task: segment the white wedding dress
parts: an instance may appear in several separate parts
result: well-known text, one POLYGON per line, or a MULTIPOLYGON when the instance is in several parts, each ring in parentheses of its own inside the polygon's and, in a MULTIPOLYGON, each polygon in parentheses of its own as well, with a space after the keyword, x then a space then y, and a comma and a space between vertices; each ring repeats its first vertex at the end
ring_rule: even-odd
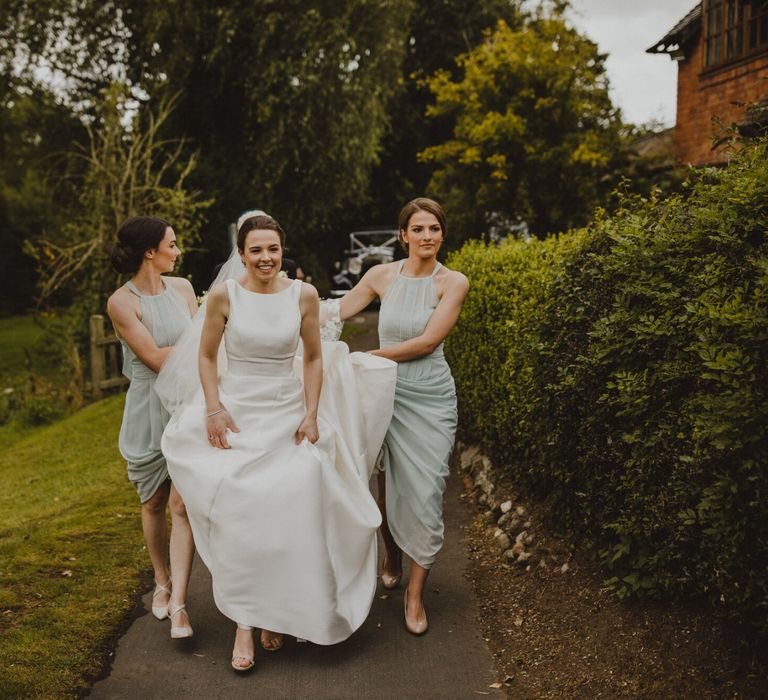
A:
POLYGON ((219 450, 208 444, 202 391, 175 412, 163 435, 162 447, 171 477, 184 500, 200 556, 212 575, 214 599, 221 612, 236 623, 288 634, 320 644, 333 644, 348 638, 368 616, 376 586, 376 533, 381 517, 367 485, 392 414, 397 364, 365 353, 350 353, 344 342, 323 343, 324 378, 319 409, 319 442, 296 445, 294 435, 305 414, 300 357, 296 357, 301 319, 299 305, 302 281, 295 281, 281 292, 270 294, 251 293, 232 278, 226 282, 230 311, 224 334, 226 369, 220 379, 220 399, 241 432, 227 434, 231 449, 219 450))

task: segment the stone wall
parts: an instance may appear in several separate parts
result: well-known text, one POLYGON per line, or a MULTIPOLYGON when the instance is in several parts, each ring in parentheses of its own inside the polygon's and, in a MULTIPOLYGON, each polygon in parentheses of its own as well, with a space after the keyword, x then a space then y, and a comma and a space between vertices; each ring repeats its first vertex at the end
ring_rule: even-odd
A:
POLYGON ((529 573, 534 567, 542 569, 553 568, 563 574, 571 570, 570 555, 562 543, 549 538, 540 527, 540 517, 533 513, 531 507, 514 494, 508 485, 500 485, 500 474, 486 455, 482 454, 479 447, 458 442, 456 446, 457 463, 464 475, 465 481, 473 500, 483 511, 483 520, 487 528, 488 536, 493 539, 501 565, 506 568, 513 566, 529 573))

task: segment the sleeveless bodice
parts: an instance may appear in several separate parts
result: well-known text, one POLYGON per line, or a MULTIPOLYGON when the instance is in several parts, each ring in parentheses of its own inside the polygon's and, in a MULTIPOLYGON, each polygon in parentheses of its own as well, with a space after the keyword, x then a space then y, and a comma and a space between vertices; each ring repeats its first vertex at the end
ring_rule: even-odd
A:
MULTIPOLYGON (((402 275, 402 268, 405 261, 401 261, 398 272, 382 300, 379 316, 378 330, 380 347, 384 348, 405 341, 422 334, 439 300, 435 285, 434 278, 441 265, 437 263, 431 275, 427 277, 411 278, 402 275)), ((430 355, 398 364, 398 375, 414 378, 434 370, 436 365, 445 364, 442 342, 430 355)))
MULTIPOLYGON (((166 347, 174 345, 191 322, 189 307, 186 302, 176 290, 163 279, 164 291, 156 295, 143 295, 132 281, 126 282, 126 287, 139 299, 141 318, 141 322, 149 331, 158 347, 166 347)), ((120 339, 123 351, 123 374, 131 380, 140 376, 155 376, 154 372, 148 368, 144 364, 124 341, 120 339)))
POLYGON ((299 301, 302 283, 295 279, 290 286, 279 292, 267 294, 248 291, 233 278, 226 282, 229 299, 229 315, 224 332, 224 340, 227 358, 227 375, 257 375, 286 376, 292 374, 293 362, 300 336, 301 316, 299 301))
MULTIPOLYGON (((443 542, 442 502, 457 423, 457 407, 455 385, 441 343, 430 355, 399 363, 393 415, 382 450, 381 462, 386 475, 386 508, 388 525, 395 542, 412 560, 427 569, 431 567, 443 542)), ((434 279, 441 265, 437 263, 430 277, 410 278, 402 275, 403 262, 382 301, 379 319, 380 346, 385 347, 406 341, 422 334, 439 301, 434 279)))
POLYGON ((175 411, 161 442, 173 482, 184 501, 199 557, 210 570, 214 601, 223 615, 240 624, 272 630, 321 644, 335 644, 345 639, 365 621, 377 590, 376 531, 382 520, 367 483, 393 410, 395 363, 365 354, 353 359, 344 343, 323 344, 323 384, 317 412, 319 439, 313 443, 306 439, 297 444, 297 431, 307 416, 300 348, 302 281, 285 282, 286 288, 271 294, 252 292, 230 279, 225 287, 230 308, 218 357, 218 398, 239 430, 227 433, 230 449, 216 449, 208 440, 205 397, 202 388, 175 411))
MULTIPOLYGON (((169 418, 154 390, 154 386, 157 375, 140 360, 129 346, 121 339, 123 351, 123 374, 131 380, 126 397, 123 418, 119 438, 119 450, 126 460, 129 478, 136 488, 142 503, 147 501, 168 478, 166 464, 160 445, 162 434, 169 418)), ((173 346, 191 322, 189 307, 184 299, 167 281, 163 280, 164 291, 156 295, 143 295, 132 281, 128 281, 126 285, 130 292, 139 298, 141 322, 149 331, 158 347, 173 346)))

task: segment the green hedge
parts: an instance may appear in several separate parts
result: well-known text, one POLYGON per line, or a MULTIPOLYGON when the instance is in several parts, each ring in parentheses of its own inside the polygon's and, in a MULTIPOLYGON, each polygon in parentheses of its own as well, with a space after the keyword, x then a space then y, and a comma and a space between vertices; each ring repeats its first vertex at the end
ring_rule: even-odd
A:
POLYGON ((738 618, 768 631, 768 152, 765 141, 742 151, 726 168, 705 170, 683 194, 659 201, 627 197, 614 215, 599 214, 589 229, 542 241, 507 240, 495 247, 470 242, 448 262, 469 276, 472 290, 446 350, 456 378, 464 436, 478 442, 532 492, 549 499, 555 518, 598 552, 619 595, 704 594, 738 618))

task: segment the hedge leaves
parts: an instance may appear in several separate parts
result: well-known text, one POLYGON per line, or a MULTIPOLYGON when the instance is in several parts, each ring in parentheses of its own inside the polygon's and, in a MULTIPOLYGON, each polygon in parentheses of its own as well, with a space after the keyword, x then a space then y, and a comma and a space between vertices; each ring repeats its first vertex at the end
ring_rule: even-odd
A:
POLYGON ((768 166, 766 142, 742 150, 726 168, 705 170, 683 194, 662 200, 627 197, 613 216, 600 213, 590 228, 540 242, 509 239, 494 248, 470 242, 449 263, 469 276, 472 287, 457 330, 449 340, 448 351, 457 382, 465 430, 533 492, 550 500, 555 518, 596 548, 609 573, 611 584, 620 595, 705 595, 739 619, 768 632, 768 166))

